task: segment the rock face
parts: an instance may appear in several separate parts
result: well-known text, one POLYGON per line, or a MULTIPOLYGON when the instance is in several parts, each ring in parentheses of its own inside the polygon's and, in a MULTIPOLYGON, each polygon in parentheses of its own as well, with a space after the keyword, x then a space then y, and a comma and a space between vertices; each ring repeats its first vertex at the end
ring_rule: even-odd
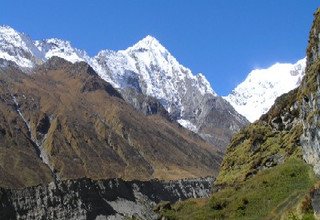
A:
POLYGON ((94 181, 87 179, 69 180, 61 182, 51 183, 47 185, 31 187, 18 190, 14 189, 6 189, 0 188, 0 217, 6 219, 90 219, 121 219, 136 218, 149 220, 158 218, 158 215, 153 211, 154 205, 160 201, 174 202, 181 200, 192 198, 209 197, 213 178, 208 177, 199 179, 189 179, 167 182, 155 180, 145 182, 141 181, 124 181, 120 179, 115 179, 94 181))
POLYGON ((306 70, 307 74, 302 86, 303 91, 302 92, 303 99, 302 100, 302 112, 301 117, 303 120, 303 134, 301 138, 301 143, 303 147, 304 157, 306 161, 314 166, 314 170, 316 174, 320 175, 320 111, 320 54, 320 9, 315 14, 315 20, 311 29, 310 34, 309 41, 309 45, 307 49, 307 66, 306 70))
POLYGON ((137 109, 142 111, 144 114, 163 113, 163 107, 169 114, 169 118, 181 122, 181 126, 186 126, 206 139, 224 151, 226 146, 229 142, 231 136, 248 122, 244 117, 238 114, 228 102, 221 101, 219 96, 214 92, 209 83, 203 74, 194 75, 189 69, 181 65, 159 41, 150 35, 146 37, 131 47, 125 50, 116 51, 104 50, 100 52, 94 57, 89 57, 86 52, 72 47, 70 42, 54 38, 40 41, 33 41, 24 34, 18 32, 9 27, 0 26, 1 33, 0 38, 0 58, 10 60, 14 62, 22 68, 31 68, 53 56, 57 56, 65 59, 73 63, 83 61, 91 65, 101 78, 110 83, 114 88, 118 89, 125 99, 137 109), (222 116, 224 120, 225 124, 217 123, 222 116), (220 104, 211 104, 215 102, 220 104), (211 120, 212 117, 216 118, 211 120))
POLYGON ((128 88, 120 91, 125 101, 129 103, 137 110, 141 112, 145 115, 153 115, 158 114, 170 120, 170 115, 162 105, 159 100, 153 97, 144 95, 131 88, 128 88))
POLYGON ((210 143, 218 147, 223 152, 225 152, 226 148, 234 134, 241 129, 244 125, 248 123, 247 120, 233 109, 228 102, 221 97, 217 96, 218 97, 204 97, 198 104, 197 108, 192 112, 195 112, 195 116, 190 116, 189 121, 196 126, 197 132, 202 138, 206 140, 210 143))
MULTIPOLYGON (((125 102, 122 95, 108 83, 101 79, 89 65, 83 62, 73 64, 61 58, 53 57, 42 65, 34 69, 31 75, 26 75, 14 66, 0 69, 0 85, 0 133, 1 137, 0 154, 0 186, 7 187, 24 187, 47 183, 54 179, 59 180, 81 178, 85 177, 95 179, 117 178, 146 180, 156 178, 169 180, 194 177, 213 176, 217 174, 219 165, 221 161, 221 153, 214 146, 207 143, 199 136, 164 117, 160 114, 147 116, 135 110, 132 106, 125 102)), ((155 103, 155 107, 150 104, 149 111, 161 111, 160 106, 155 103)))

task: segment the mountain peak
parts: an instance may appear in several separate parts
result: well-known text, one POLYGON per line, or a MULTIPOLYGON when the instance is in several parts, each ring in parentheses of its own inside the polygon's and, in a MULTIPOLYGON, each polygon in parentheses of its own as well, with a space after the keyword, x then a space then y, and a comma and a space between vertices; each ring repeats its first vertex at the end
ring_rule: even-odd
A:
POLYGON ((262 114, 266 113, 273 104, 276 98, 285 93, 299 86, 304 75, 306 63, 306 57, 293 64, 289 63, 277 63, 265 69, 256 69, 250 72, 245 80, 236 87, 233 92, 224 98, 229 101, 238 112, 246 117, 249 121, 253 122, 259 118, 262 114))
POLYGON ((0 25, 0 39, 4 41, 4 40, 8 41, 13 38, 16 40, 19 40, 21 34, 17 31, 11 27, 6 25, 0 25))
POLYGON ((39 63, 43 59, 43 55, 35 46, 31 38, 25 34, 17 31, 10 26, 2 25, 0 28, 0 58, 1 58, 15 62, 18 66, 30 68, 34 66, 34 63, 39 63), (30 61, 33 60, 34 62, 30 61))
POLYGON ((7 31, 5 30, 9 31, 13 31, 16 32, 13 28, 7 25, 0 25, 0 32, 7 31))
POLYGON ((138 51, 150 50, 159 49, 157 50, 163 51, 167 49, 162 45, 161 44, 156 38, 150 35, 148 35, 142 39, 135 44, 131 47, 130 47, 126 50, 140 50, 138 51))
POLYGON ((142 41, 148 44, 155 43, 156 43, 160 44, 158 40, 154 37, 150 35, 148 35, 141 40, 142 41))
POLYGON ((47 39, 39 41, 35 41, 35 44, 40 51, 44 53, 47 59, 51 57, 56 56, 63 58, 73 63, 77 62, 84 61, 88 62, 89 58, 89 57, 86 52, 73 47, 69 41, 56 38, 49 38, 51 39, 47 39))

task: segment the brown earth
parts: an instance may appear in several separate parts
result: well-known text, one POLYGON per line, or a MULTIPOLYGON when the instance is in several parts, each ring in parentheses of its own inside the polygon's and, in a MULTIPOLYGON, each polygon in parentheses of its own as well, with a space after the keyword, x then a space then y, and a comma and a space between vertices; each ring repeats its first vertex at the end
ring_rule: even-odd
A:
POLYGON ((111 85, 99 78, 90 66, 84 63, 72 64, 62 59, 54 57, 28 75, 13 67, 0 70, 0 187, 22 187, 51 182, 53 178, 66 179, 72 179, 84 177, 95 179, 115 178, 147 180, 153 178, 166 179, 175 179, 191 177, 200 177, 217 174, 222 157, 220 152, 197 135, 168 120, 160 115, 147 116, 137 111, 123 100, 121 96, 111 85), (33 142, 37 142, 44 147, 44 155, 48 157, 49 166, 44 163, 40 157, 39 147, 33 142), (31 129, 31 133, 21 116, 25 118, 31 129), (18 105, 14 103, 15 98, 18 105), (20 116, 18 110, 23 114, 20 116))

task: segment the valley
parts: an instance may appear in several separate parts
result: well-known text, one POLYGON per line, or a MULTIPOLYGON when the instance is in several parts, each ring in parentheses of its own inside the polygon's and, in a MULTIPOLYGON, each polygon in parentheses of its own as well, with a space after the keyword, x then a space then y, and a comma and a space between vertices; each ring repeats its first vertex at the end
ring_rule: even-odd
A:
POLYGON ((319 201, 320 145, 319 115, 320 101, 320 8, 315 12, 305 57, 294 63, 277 63, 265 69, 254 69, 229 95, 221 96, 215 92, 204 74, 195 74, 188 68, 184 66, 154 37, 149 35, 126 49, 116 51, 103 49, 92 57, 85 51, 73 47, 69 41, 55 38, 36 40, 8 26, 0 26, 0 219, 141 219, 146 220, 199 219, 320 219, 319 201))

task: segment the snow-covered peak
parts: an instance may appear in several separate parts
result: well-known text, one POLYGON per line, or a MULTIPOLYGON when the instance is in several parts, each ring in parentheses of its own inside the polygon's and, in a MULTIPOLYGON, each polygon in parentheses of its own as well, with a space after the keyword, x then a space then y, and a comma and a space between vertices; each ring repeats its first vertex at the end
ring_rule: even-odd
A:
POLYGON ((152 35, 147 35, 146 37, 139 41, 131 47, 128 48, 127 51, 131 51, 146 50, 159 50, 164 51, 166 50, 155 37, 151 36, 152 35))
POLYGON ((181 65, 171 54, 158 40, 151 36, 147 36, 134 45, 124 50, 117 51, 117 52, 108 50, 102 51, 93 59, 92 64, 102 78, 112 83, 115 87, 122 88, 130 87, 142 92, 143 94, 157 98, 170 113, 181 116, 183 113, 183 107, 186 97, 190 97, 187 94, 192 92, 196 96, 202 96, 206 94, 215 96, 216 94, 211 87, 210 84, 203 74, 194 75, 191 70, 181 65))
POLYGON ((252 122, 258 119, 262 114, 266 113, 273 104, 276 98, 300 85, 305 70, 306 62, 306 57, 293 64, 287 63, 277 63, 266 69, 257 69, 250 72, 245 80, 236 87, 229 95, 224 98, 231 103, 236 110, 241 114, 245 116, 248 120, 252 122))
POLYGON ((0 58, 1 58, 15 62, 18 66, 22 67, 31 68, 33 67, 35 63, 41 63, 44 59, 44 54, 40 51, 36 47, 31 39, 26 35, 22 33, 18 32, 12 28, 8 26, 0 26, 0 58))
POLYGON ((127 49, 118 51, 106 50, 102 50, 94 57, 89 57, 86 52, 75 48, 67 41, 54 38, 45 40, 35 41, 9 27, 3 26, 0 29, 0 58, 13 61, 18 65, 22 67, 32 67, 41 61, 42 62, 54 56, 60 57, 74 63, 80 61, 84 61, 90 64, 103 79, 109 82, 115 87, 121 89, 132 88, 146 95, 157 98, 170 113, 178 118, 182 118, 186 114, 186 109, 195 109, 198 102, 204 95, 216 96, 208 81, 203 74, 194 75, 191 70, 181 65, 171 53, 155 38, 149 35, 127 49))
POLYGON ((179 69, 180 65, 178 62, 162 44, 155 38, 149 35, 144 38, 132 46, 123 51, 118 52, 123 54, 128 55, 134 59, 139 61, 139 63, 143 63, 145 65, 156 65, 160 67, 164 67, 165 68, 169 66, 174 66, 179 69))
POLYGON ((39 41, 35 41, 35 44, 39 50, 45 54, 46 59, 49 59, 50 57, 57 56, 65 59, 73 63, 83 61, 89 62, 90 58, 85 51, 80 50, 73 47, 69 41, 67 41, 55 38, 50 38, 52 39, 48 39, 39 41))

